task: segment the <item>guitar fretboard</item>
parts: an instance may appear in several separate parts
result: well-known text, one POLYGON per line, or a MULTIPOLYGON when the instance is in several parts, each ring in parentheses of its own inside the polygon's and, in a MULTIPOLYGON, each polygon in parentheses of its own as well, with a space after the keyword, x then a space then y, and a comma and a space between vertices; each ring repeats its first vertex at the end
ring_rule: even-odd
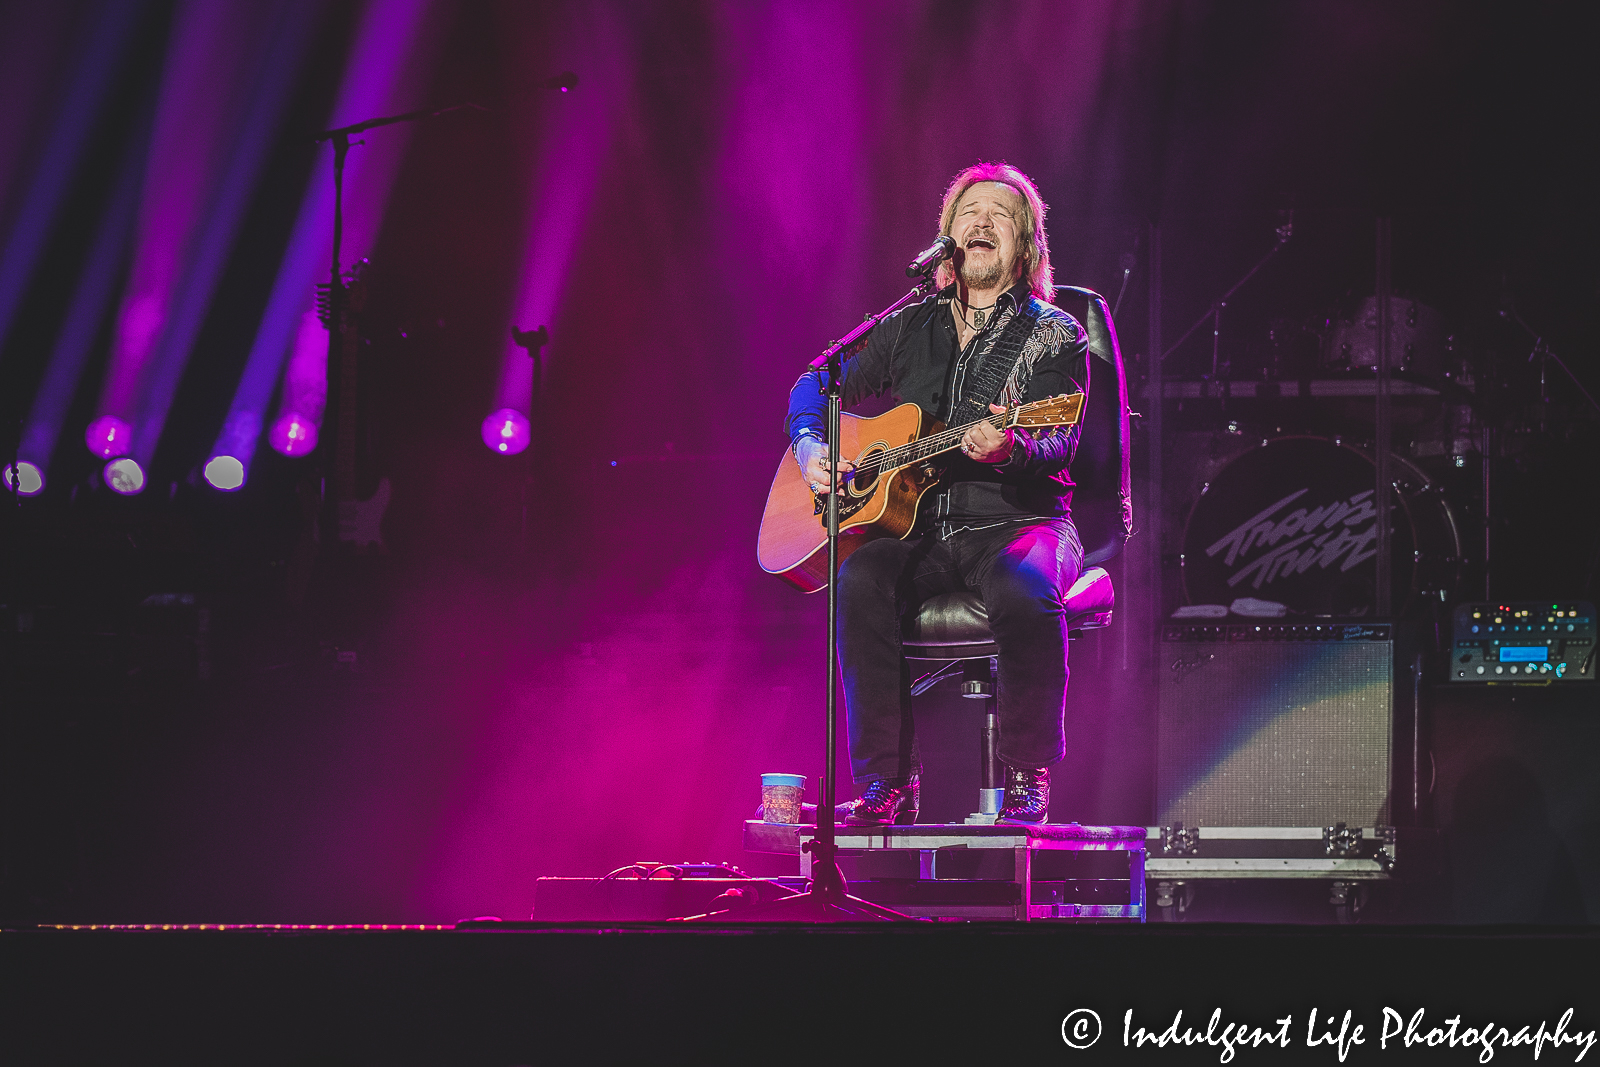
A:
POLYGON ((1012 413, 1008 411, 977 420, 885 451, 872 457, 857 468, 857 475, 863 477, 875 477, 886 471, 892 471, 933 457, 958 446, 962 438, 970 428, 980 423, 987 423, 997 429, 1005 426, 1012 413))

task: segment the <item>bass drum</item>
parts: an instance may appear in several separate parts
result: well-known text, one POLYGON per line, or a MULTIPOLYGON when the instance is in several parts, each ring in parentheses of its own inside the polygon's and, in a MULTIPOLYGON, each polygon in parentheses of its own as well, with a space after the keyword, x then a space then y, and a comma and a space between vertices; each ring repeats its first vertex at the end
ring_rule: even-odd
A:
MULTIPOLYGON (((1374 462, 1369 455, 1336 440, 1313 437, 1285 437, 1271 440, 1232 459, 1203 490, 1189 517, 1183 537, 1182 573, 1185 596, 1190 604, 1229 604, 1237 598, 1248 597, 1284 603, 1294 614, 1341 617, 1385 614, 1375 610, 1377 536, 1374 462)), ((1391 585, 1396 616, 1404 614, 1423 597, 1453 587, 1459 577, 1461 545, 1455 514, 1439 489, 1413 464, 1394 456, 1389 465, 1394 482, 1391 585)))

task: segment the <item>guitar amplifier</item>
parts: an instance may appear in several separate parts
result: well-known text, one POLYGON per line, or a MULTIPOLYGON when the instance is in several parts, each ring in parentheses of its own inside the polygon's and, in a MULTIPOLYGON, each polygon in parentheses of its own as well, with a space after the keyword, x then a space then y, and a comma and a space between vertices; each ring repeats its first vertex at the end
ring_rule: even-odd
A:
POLYGON ((1453 649, 1448 675, 1451 682, 1517 682, 1537 684, 1595 680, 1596 615, 1594 603, 1575 601, 1542 602, 1468 603, 1457 606, 1453 620, 1453 649))
MULTIPOLYGON (((1413 664, 1398 670, 1395 626, 1390 623, 1324 623, 1316 624, 1168 624, 1162 628, 1157 741, 1157 808, 1159 825, 1275 827, 1379 826, 1393 824, 1397 677, 1409 677, 1413 664)), ((1399 687, 1409 723, 1411 684, 1399 687)))

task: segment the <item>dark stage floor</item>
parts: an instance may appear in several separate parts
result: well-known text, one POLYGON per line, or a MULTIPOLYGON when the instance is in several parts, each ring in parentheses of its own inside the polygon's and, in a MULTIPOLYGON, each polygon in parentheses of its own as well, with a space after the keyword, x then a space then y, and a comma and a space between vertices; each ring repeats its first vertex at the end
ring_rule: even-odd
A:
POLYGON ((1039 1062, 1105 1061, 1137 1056, 1162 1062, 1477 1062, 1486 1024, 1497 1062, 1528 1062, 1544 1027, 1539 1062, 1574 1063, 1600 1018, 1589 973, 1600 938, 1594 929, 1328 928, 1223 925, 1120 927, 917 923, 912 925, 807 927, 507 924, 498 929, 362 930, 100 930, 32 928, 0 932, 0 966, 7 992, 6 1060, 12 1063, 163 1061, 511 1064, 535 1063, 897 1062, 924 1055, 1044 1056, 1039 1062), (1226 1052, 1242 1031, 1255 1045, 1226 1052))

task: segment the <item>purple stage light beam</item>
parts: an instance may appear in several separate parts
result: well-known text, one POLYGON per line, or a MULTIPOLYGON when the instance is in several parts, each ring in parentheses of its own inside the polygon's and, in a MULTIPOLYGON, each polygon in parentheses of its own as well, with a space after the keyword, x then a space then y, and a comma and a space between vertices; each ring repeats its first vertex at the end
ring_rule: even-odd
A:
POLYGON ((61 98, 60 69, 84 35, 84 17, 95 15, 68 4, 9 4, 0 10, 0 98, 8 105, 0 111, 0 233, 10 229, 2 221, 10 217, 3 209, 13 205, 13 196, 19 196, 18 187, 30 177, 29 165, 37 159, 38 124, 41 116, 54 113, 53 103, 61 98))
POLYGON ((531 427, 528 417, 514 408, 503 408, 487 416, 479 429, 484 445, 499 454, 514 455, 525 451, 531 440, 531 427))
POLYGON ((85 443, 90 452, 99 457, 106 459, 127 454, 132 446, 133 433, 132 427, 125 421, 113 415, 102 415, 89 425, 85 433, 85 443))
MULTIPOLYGON (((291 352, 290 366, 269 444, 284 454, 301 455, 313 449, 326 401, 326 362, 328 339, 314 306, 314 283, 325 275, 331 246, 332 202, 332 147, 324 146, 313 166, 297 219, 242 376, 212 454, 237 457, 248 471, 256 449, 271 396, 291 352)), ((364 13, 336 103, 327 120, 328 129, 412 108, 424 91, 432 65, 432 52, 439 6, 432 0, 373 0, 364 13)), ((389 190, 407 144, 408 132, 404 127, 379 131, 349 155, 345 173, 344 260, 351 263, 365 256, 375 242, 389 190)))
MULTIPOLYGON (((97 411, 133 426, 142 413, 142 397, 150 382, 176 304, 186 316, 195 290, 184 291, 187 268, 207 256, 206 222, 229 167, 255 79, 270 51, 273 29, 286 4, 238 5, 188 0, 176 11, 157 105, 141 197, 133 262, 113 335, 111 356, 97 411)), ((258 129, 243 136, 264 136, 258 129)))
MULTIPOLYGON (((137 128, 129 133, 116 184, 75 290, 70 306, 24 426, 19 454, 48 470, 69 408, 97 334, 115 295, 115 287, 122 273, 138 205, 140 182, 149 139, 150 108, 145 108, 137 128)), ((125 424, 119 444, 131 446, 131 430, 125 424)), ((104 458, 109 458, 96 447, 91 433, 89 448, 104 458)))
MULTIPOLYGON (((555 321, 560 299, 600 172, 609 152, 618 111, 629 95, 634 41, 606 7, 593 6, 573 10, 568 24, 557 30, 562 61, 583 71, 581 86, 560 76, 543 84, 563 94, 542 94, 533 101, 544 106, 545 115, 527 216, 528 231, 512 326, 531 330, 555 321)), ((506 412, 521 413, 525 424, 533 414, 534 359, 514 340, 507 340, 492 412, 479 429, 486 446, 498 454, 513 455, 528 446, 501 448, 515 440, 500 433, 512 421, 506 412)))
POLYGON ((37 164, 0 253, 0 352, 58 213, 59 207, 71 184, 71 178, 129 42, 134 38, 133 29, 144 10, 144 3, 109 0, 96 6, 90 29, 71 69, 71 74, 37 164))
POLYGON ((278 0, 276 16, 267 28, 266 46, 257 56, 252 81, 235 130, 218 130, 232 145, 213 190, 208 212, 195 235, 195 243, 171 303, 166 325, 146 375, 135 432, 133 453, 147 468, 153 458, 173 399, 231 249, 296 76, 320 8, 310 0, 278 0))
POLYGON ((319 428, 315 422, 295 412, 284 412, 274 423, 269 433, 269 443, 274 450, 285 456, 296 457, 308 454, 315 450, 319 437, 319 428))

